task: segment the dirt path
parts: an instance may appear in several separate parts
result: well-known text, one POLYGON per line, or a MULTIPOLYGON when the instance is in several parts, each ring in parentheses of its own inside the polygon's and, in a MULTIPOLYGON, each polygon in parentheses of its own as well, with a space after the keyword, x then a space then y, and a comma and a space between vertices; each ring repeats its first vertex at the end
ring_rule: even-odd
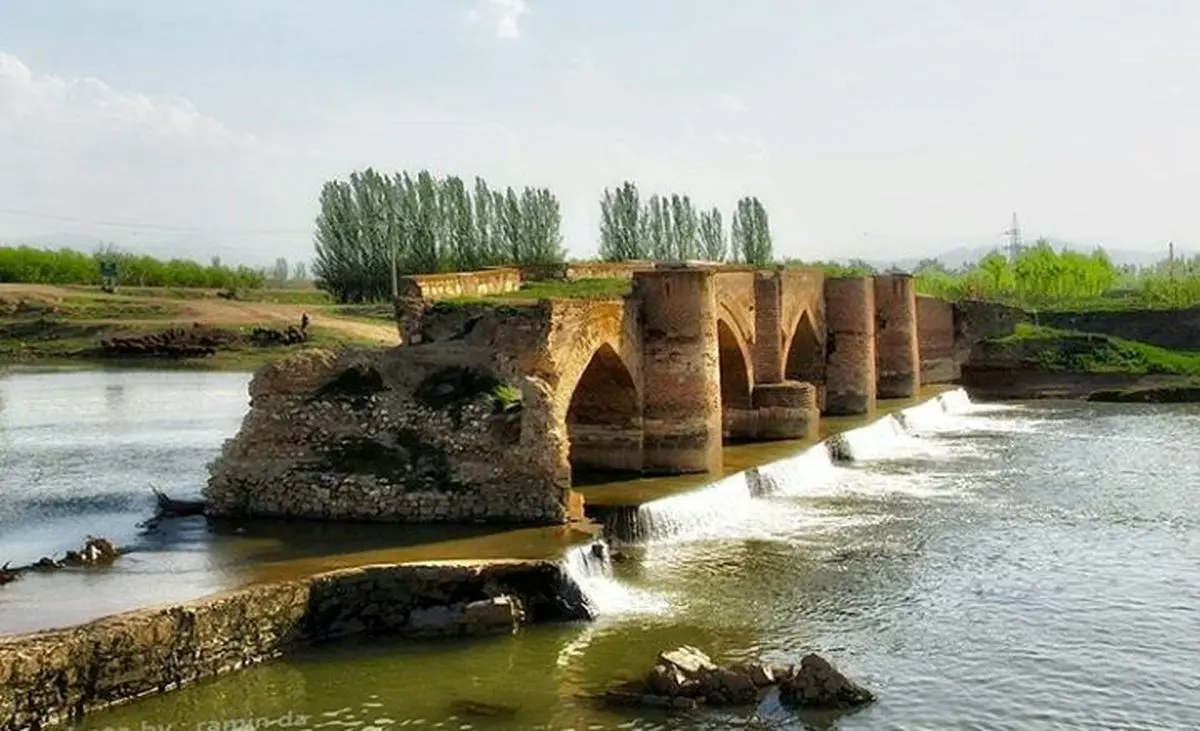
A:
POLYGON ((95 291, 36 284, 0 284, 0 298, 38 300, 52 303, 68 297, 93 299, 97 301, 132 302, 173 308, 178 313, 150 320, 143 317, 126 319, 96 318, 91 322, 138 324, 156 323, 169 324, 199 324, 209 326, 241 326, 254 324, 299 325, 303 314, 307 311, 313 326, 342 333, 346 336, 386 344, 399 344, 398 328, 387 322, 373 323, 341 317, 328 311, 327 307, 224 300, 213 297, 192 299, 119 294, 109 295, 95 291))

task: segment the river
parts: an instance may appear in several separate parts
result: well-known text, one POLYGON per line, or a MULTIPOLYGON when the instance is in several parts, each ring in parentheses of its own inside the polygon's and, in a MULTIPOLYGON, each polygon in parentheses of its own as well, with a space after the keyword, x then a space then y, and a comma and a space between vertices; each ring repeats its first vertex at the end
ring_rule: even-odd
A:
MULTIPOLYGON (((997 406, 971 404, 960 391, 937 399, 848 434, 854 463, 835 466, 821 446, 704 487, 646 504, 637 513, 622 562, 600 567, 571 550, 568 559, 603 615, 591 624, 533 627, 516 636, 463 643, 347 645, 310 652, 90 717, 78 728, 180 731, 238 719, 267 719, 288 728, 607 729, 1200 729, 1200 466, 1191 447, 1200 440, 1200 408, 1048 402, 997 406), (758 657, 783 662, 817 650, 877 693, 879 702, 850 715, 796 716, 769 699, 758 709, 670 717, 647 711, 601 709, 579 699, 582 694, 646 672, 658 650, 685 643, 700 646, 724 662, 758 657)), ((0 552, 49 548, 21 510, 64 534, 93 530, 94 521, 73 522, 69 515, 100 494, 124 494, 135 504, 146 480, 183 494, 203 481, 203 465, 235 429, 245 405, 245 376, 94 374, 15 375, 0 379, 0 446, 3 456, 0 552), (66 517, 58 517, 47 495, 78 488, 66 517), (108 394, 107 378, 125 384, 125 402, 108 394), (50 428, 54 420, 91 426, 50 428)), ((198 528, 205 538, 164 540, 163 550, 125 557, 164 578, 161 560, 206 563, 181 593, 201 592, 219 571, 241 577, 269 556, 280 562, 298 549, 283 530, 264 538, 198 528)), ((552 551, 560 538, 535 531, 513 544, 510 537, 470 536, 445 539, 442 546, 524 545, 529 552, 552 551)), ((379 532, 338 560, 392 549, 391 541, 420 542, 403 532, 379 532)), ((95 512, 115 534, 137 513, 105 498, 95 512)), ((350 538, 335 531, 315 541, 330 548, 350 538)), ((0 623, 23 613, 7 606, 0 590, 0 623)))

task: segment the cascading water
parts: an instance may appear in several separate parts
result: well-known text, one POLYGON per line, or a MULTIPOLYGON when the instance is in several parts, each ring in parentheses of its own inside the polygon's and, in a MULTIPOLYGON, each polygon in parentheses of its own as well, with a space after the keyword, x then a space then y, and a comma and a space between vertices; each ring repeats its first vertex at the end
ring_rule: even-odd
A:
POLYGON ((640 543, 722 536, 762 527, 762 523, 781 518, 795 519, 771 509, 769 501, 781 497, 824 494, 837 484, 862 478, 856 471, 837 465, 832 452, 842 461, 863 462, 919 456, 937 456, 940 447, 930 440, 920 438, 920 433, 971 409, 972 405, 965 391, 960 389, 946 392, 922 404, 837 436, 835 447, 822 443, 795 456, 730 476, 699 489, 649 502, 638 507, 626 524, 622 539, 640 543))
POLYGON ((801 496, 807 494, 819 494, 831 484, 836 483, 845 473, 845 469, 836 465, 828 448, 822 443, 806 450, 797 455, 760 466, 756 469, 760 481, 770 484, 770 489, 763 489, 760 494, 767 495, 801 496))
MULTIPOLYGON (((894 488, 899 477, 891 474, 882 485, 878 475, 854 466, 840 466, 837 461, 864 462, 938 454, 936 440, 920 438, 923 432, 937 432, 941 425, 971 411, 973 407, 964 390, 949 391, 924 403, 855 430, 842 433, 828 443, 822 443, 788 458, 731 475, 701 488, 642 504, 622 522, 621 541, 645 546, 692 541, 699 538, 746 538, 759 533, 773 535, 811 519, 816 526, 826 521, 826 514, 815 508, 794 503, 796 498, 860 490, 877 491, 894 488)), ((614 577, 608 545, 602 541, 571 549, 563 559, 564 571, 580 590, 592 614, 599 616, 637 612, 656 612, 666 607, 662 599, 626 586, 614 577)))
POLYGON ((610 548, 604 541, 595 541, 588 544, 570 549, 562 560, 563 571, 580 592, 590 614, 594 617, 631 613, 654 613, 665 607, 665 602, 654 596, 634 589, 618 581, 614 576, 610 548))
POLYGON ((747 473, 743 472, 725 478, 702 488, 645 503, 638 508, 634 516, 631 539, 638 542, 649 542, 671 538, 694 537, 715 526, 739 521, 753 509, 755 500, 747 473))

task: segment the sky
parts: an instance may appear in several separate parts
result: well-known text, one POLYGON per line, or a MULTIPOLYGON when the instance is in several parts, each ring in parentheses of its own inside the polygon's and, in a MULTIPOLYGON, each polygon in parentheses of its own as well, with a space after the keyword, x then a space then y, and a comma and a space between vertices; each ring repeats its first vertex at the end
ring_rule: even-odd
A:
POLYGON ((1015 211, 1026 235, 1126 249, 1200 248, 1200 94, 1200 3, 1190 0, 609 0, 47 0, 0 0, 0 241, 66 234, 156 253, 257 264, 312 256, 311 232, 321 184, 366 167, 485 177, 493 186, 550 186, 562 200, 565 244, 573 257, 596 254, 600 196, 605 188, 636 180, 642 192, 686 193, 700 205, 731 210, 739 196, 761 197, 770 215, 777 255, 811 260, 858 257, 891 260, 1001 242, 1015 211))

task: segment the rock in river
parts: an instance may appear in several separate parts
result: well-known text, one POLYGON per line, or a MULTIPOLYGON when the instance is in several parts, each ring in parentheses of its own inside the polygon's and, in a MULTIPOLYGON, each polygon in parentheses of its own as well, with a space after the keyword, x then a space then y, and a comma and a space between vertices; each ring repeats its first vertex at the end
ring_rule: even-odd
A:
POLYGON ((785 677, 779 678, 780 698, 782 702, 793 707, 821 709, 843 709, 867 704, 874 700, 873 694, 846 677, 825 659, 815 654, 803 656, 800 667, 790 668, 785 677))
POLYGON ((757 703, 765 689, 778 684, 781 701, 790 706, 804 708, 839 709, 854 707, 873 701, 873 695, 840 673, 827 661, 815 654, 805 655, 799 667, 776 668, 760 663, 746 663, 727 667, 718 665, 707 655, 695 647, 686 646, 660 653, 657 662, 643 681, 631 682, 603 694, 603 700, 610 704, 682 709, 691 709, 700 705, 719 706, 743 706, 757 703))

